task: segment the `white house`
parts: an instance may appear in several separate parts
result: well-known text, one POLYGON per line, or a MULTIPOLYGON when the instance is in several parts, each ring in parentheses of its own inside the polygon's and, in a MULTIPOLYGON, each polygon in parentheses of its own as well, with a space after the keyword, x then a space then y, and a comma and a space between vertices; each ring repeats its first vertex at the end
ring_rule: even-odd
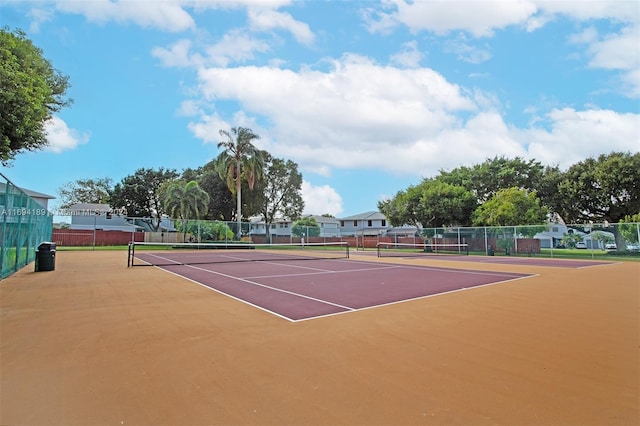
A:
POLYGON ((391 227, 387 224, 386 216, 379 212, 371 211, 360 214, 339 219, 341 235, 346 236, 351 236, 355 235, 362 236, 372 236, 385 234, 391 227))
POLYGON ((311 217, 317 222, 320 229, 319 237, 341 237, 340 221, 334 217, 330 217, 314 215, 306 215, 302 218, 311 217))
POLYGON ((92 203, 78 203, 64 210, 65 215, 71 217, 70 229, 77 230, 92 230, 96 229, 107 230, 116 230, 130 232, 139 231, 141 228, 127 221, 126 215, 122 215, 116 214, 110 206, 106 204, 92 203))
MULTIPOLYGON (((284 236, 287 237, 291 236, 291 228, 292 222, 287 219, 277 219, 272 223, 270 225, 269 234, 273 237, 280 237, 284 236)), ((249 234, 257 236, 266 236, 267 232, 266 226, 266 222, 260 217, 255 217, 250 220, 250 227, 249 234)))
MULTIPOLYGON (((110 206, 106 204, 94 203, 78 203, 64 210, 64 216, 71 216, 71 222, 70 229, 79 230, 92 230, 96 229, 105 230, 115 230, 128 232, 141 231, 151 231, 148 220, 143 218, 128 218, 125 213, 114 209, 110 206)), ((172 232, 177 231, 168 217, 162 217, 160 225, 160 231, 172 232)))
POLYGON ((420 235, 420 230, 417 226, 413 225, 403 225, 396 227, 391 227, 386 231, 386 236, 399 238, 402 237, 412 237, 420 235))
MULTIPOLYGON (((46 210, 48 210, 48 201, 55 198, 55 197, 42 193, 23 188, 18 188, 30 197, 40 205, 46 210)), ((7 205, 5 199, 7 192, 7 187, 6 183, 2 182, 0 184, 0 206, 2 206, 6 209, 12 209, 21 208, 25 206, 7 205)), ((13 190, 9 195, 9 199, 12 199, 11 194, 17 191, 13 190)), ((11 189, 16 187, 10 186, 11 189)))
POLYGON ((583 241, 588 249, 605 249, 601 238, 596 238, 596 235, 600 234, 604 234, 606 238, 605 239, 614 240, 614 236, 611 232, 599 230, 594 230, 590 232, 585 232, 574 228, 570 228, 563 224, 550 224, 548 230, 536 234, 533 238, 540 240, 540 247, 543 248, 559 247, 563 238, 567 234, 574 234, 580 236, 582 243, 583 241))

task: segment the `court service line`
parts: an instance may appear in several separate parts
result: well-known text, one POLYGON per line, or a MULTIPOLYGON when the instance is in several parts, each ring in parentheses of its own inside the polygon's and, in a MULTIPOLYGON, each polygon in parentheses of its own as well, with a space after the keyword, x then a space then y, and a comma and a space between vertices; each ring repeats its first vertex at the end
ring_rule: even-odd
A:
MULTIPOLYGON (((268 261, 256 261, 261 263, 274 265, 287 267, 292 268, 310 270, 319 272, 324 273, 331 273, 337 271, 327 269, 317 268, 310 267, 290 264, 287 260, 272 260, 268 261)), ((323 260, 332 260, 330 259, 320 259, 323 260)), ((254 276, 249 278, 255 278, 254 276)), ((308 260, 306 259, 300 259, 303 260, 308 260)), ((300 274, 303 275, 305 274, 300 274)))
POLYGON ((622 262, 604 261, 594 261, 597 262, 603 262, 598 264, 592 265, 594 264, 581 266, 574 268, 577 269, 583 269, 587 268, 598 267, 614 265, 621 263, 622 262))
MULTIPOLYGON (((337 274, 347 274, 350 272, 362 272, 377 271, 385 269, 396 269, 399 267, 395 265, 386 266, 375 268, 353 269, 342 271, 335 271, 328 269, 317 269, 316 272, 307 272, 296 274, 287 274, 265 275, 257 275, 248 277, 244 277, 248 279, 265 278, 279 278, 294 277, 310 275, 337 274)), ((290 266, 287 264, 282 264, 276 263, 276 265, 283 266, 290 266)), ((314 269, 313 267, 308 269, 314 269)))
POLYGON ((410 269, 416 269, 432 271, 449 272, 453 273, 483 275, 491 275, 511 277, 515 275, 532 275, 526 273, 508 272, 492 271, 472 270, 462 269, 447 267, 438 267, 415 265, 411 265, 397 264, 398 267, 402 267, 410 269))
MULTIPOLYGON (((252 281, 245 279, 214 271, 191 265, 184 265, 184 266, 195 269, 232 279, 240 281, 257 286, 265 288, 279 292, 325 304, 337 307, 348 310, 354 310, 354 308, 352 307, 345 306, 324 300, 289 291, 277 288, 252 281)), ((225 292, 220 291, 221 293, 225 292)))
POLYGON ((152 253, 145 253, 145 255, 146 255, 160 259, 165 261, 172 262, 176 265, 181 265, 182 263, 169 258, 152 253))

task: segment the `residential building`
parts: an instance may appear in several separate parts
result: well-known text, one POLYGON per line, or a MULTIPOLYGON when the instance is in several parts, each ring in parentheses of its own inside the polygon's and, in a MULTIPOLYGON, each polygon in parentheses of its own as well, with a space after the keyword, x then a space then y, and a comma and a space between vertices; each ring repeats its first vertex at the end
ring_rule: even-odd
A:
POLYGON ((379 212, 373 211, 360 214, 339 219, 340 223, 340 231, 342 236, 372 236, 385 234, 391 227, 389 226, 385 215, 379 212))
MULTIPOLYGON (((292 221, 288 219, 277 219, 272 223, 270 224, 269 231, 269 235, 272 237, 287 237, 291 236, 291 231, 292 221)), ((250 220, 250 226, 249 235, 260 236, 267 236, 266 222, 260 217, 255 217, 250 220)))
POLYGON ((574 228, 570 228, 563 224, 551 224, 547 230, 536 234, 533 238, 540 240, 540 247, 543 248, 562 247, 562 241, 566 234, 572 234, 578 235, 585 246, 585 248, 592 249, 604 249, 605 247, 604 243, 602 242, 603 238, 598 239, 596 236, 600 234, 605 236, 605 238, 614 242, 614 237, 613 233, 607 231, 597 230, 590 231, 587 226, 588 233, 574 228))
POLYGON ((319 237, 341 237, 340 221, 334 217, 330 217, 314 215, 306 215, 302 218, 311 217, 317 222, 320 229, 319 237))
MULTIPOLYGON (((23 188, 18 188, 35 201, 40 205, 46 210, 48 210, 48 203, 50 199, 55 199, 55 197, 42 193, 23 188)), ((3 181, 0 185, 0 205, 7 209, 12 209, 21 208, 24 206, 5 205, 5 197, 7 190, 7 185, 3 181)))
POLYGON ((123 215, 114 214, 113 210, 108 204, 90 203, 78 203, 60 212, 65 216, 70 216, 71 220, 70 229, 77 230, 92 230, 96 229, 107 230, 116 230, 130 232, 143 230, 138 226, 134 225, 123 215))

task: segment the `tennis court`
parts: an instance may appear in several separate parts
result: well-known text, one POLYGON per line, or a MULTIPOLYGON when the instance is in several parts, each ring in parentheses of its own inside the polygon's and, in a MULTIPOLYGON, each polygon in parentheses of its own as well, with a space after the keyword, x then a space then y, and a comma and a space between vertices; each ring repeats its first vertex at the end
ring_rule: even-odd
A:
POLYGON ((166 264, 161 267, 126 267, 126 252, 58 251, 55 272, 34 272, 31 264, 0 283, 0 318, 2 322, 0 349, 0 423, 16 425, 91 424, 193 425, 197 424, 362 425, 540 425, 627 425, 640 423, 638 373, 640 263, 624 262, 585 268, 565 268, 416 259, 366 257, 356 251, 338 259, 262 260, 188 264, 166 264), (290 291, 305 302, 298 321, 291 311, 278 312, 207 286, 203 281, 224 278, 227 287, 253 293, 259 288, 274 287, 256 299, 274 299, 279 310, 295 302, 276 299, 290 291), (342 312, 311 316, 306 300, 314 297, 350 308, 342 312), (424 294, 419 282, 430 282, 429 277, 446 292, 433 297, 424 294), (391 285, 407 289, 390 293, 391 285))
POLYGON ((297 321, 344 313, 497 283, 529 277, 529 274, 464 270, 449 268, 374 263, 350 260, 342 247, 322 244, 315 245, 239 246, 204 245, 196 247, 169 245, 164 246, 148 245, 152 249, 144 252, 145 244, 139 244, 137 252, 129 263, 145 262, 288 320, 297 321))
POLYGON ((548 267, 569 268, 585 268, 609 265, 616 262, 591 259, 570 259, 538 257, 531 253, 527 255, 500 256, 470 255, 468 245, 463 243, 453 244, 397 243, 379 243, 375 252, 371 251, 361 252, 364 256, 376 256, 380 258, 403 258, 407 259, 418 258, 447 261, 492 264, 515 265, 548 267))

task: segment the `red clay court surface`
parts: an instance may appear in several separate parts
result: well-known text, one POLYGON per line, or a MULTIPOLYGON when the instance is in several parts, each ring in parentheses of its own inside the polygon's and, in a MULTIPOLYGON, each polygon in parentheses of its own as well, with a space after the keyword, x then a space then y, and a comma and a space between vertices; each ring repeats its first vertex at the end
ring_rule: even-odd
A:
POLYGON ((168 425, 453 425, 621 425, 640 425, 638 376, 640 262, 618 262, 599 267, 556 267, 538 267, 533 265, 437 261, 438 257, 383 260, 353 252, 350 260, 269 262, 181 266, 170 266, 189 278, 154 267, 127 268, 121 251, 59 251, 54 272, 34 272, 31 264, 0 283, 0 425, 105 425, 109 424, 168 425), (257 290, 279 307, 293 302, 280 296, 291 289, 304 301, 300 313, 310 315, 308 301, 315 296, 328 306, 345 305, 347 314, 329 314, 314 320, 284 320, 281 315, 190 281, 194 278, 255 295, 257 290), (387 300, 414 297, 403 288, 410 288, 420 298, 368 309, 387 300), (457 287, 477 286, 432 297, 418 295, 457 287), (369 282, 354 283, 365 295, 356 295, 358 288, 343 284, 352 276, 369 282), (389 286, 398 287, 398 293, 389 293, 389 286), (480 276, 493 283, 479 284, 480 276))
POLYGON ((202 285, 291 321, 298 321, 344 313, 452 292, 470 288, 530 277, 531 274, 463 270, 437 267, 397 265, 337 259, 317 259, 313 260, 236 262, 199 265, 166 265, 158 267, 202 285))

